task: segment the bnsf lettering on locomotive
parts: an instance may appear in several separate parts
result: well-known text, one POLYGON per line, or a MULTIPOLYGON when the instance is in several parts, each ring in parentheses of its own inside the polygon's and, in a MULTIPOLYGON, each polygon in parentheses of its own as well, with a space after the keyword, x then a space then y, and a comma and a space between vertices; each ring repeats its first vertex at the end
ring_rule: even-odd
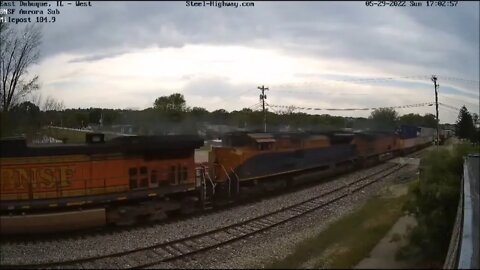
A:
POLYGON ((37 186, 40 188, 45 188, 49 189, 54 188, 56 183, 55 176, 55 171, 51 168, 37 168, 35 176, 31 179, 35 179, 32 182, 32 186, 37 186))
POLYGON ((1 190, 17 190, 26 189, 30 183, 33 189, 53 189, 56 187, 69 187, 74 176, 75 171, 72 167, 63 167, 28 168, 2 169, 1 175, 2 177, 1 186, 1 190))
POLYGON ((18 175, 18 177, 16 177, 15 182, 14 188, 17 189, 25 189, 25 184, 28 184, 28 182, 31 177, 27 170, 16 170, 18 175))
POLYGON ((14 185, 13 174, 13 170, 9 170, 3 169, 5 170, 1 170, 1 189, 4 190, 11 190, 15 188, 14 185))
POLYGON ((67 187, 71 185, 71 180, 73 177, 74 173, 74 169, 72 169, 67 167, 64 167, 60 168, 60 186, 63 187, 67 187))

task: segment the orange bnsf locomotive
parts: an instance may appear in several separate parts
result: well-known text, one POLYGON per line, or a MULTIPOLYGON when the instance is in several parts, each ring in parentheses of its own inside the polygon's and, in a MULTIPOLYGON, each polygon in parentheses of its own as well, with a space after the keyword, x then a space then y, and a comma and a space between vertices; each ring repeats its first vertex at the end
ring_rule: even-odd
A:
POLYGON ((53 231, 67 228, 72 229, 89 226, 96 226, 109 223, 120 224, 131 224, 138 218, 160 219, 165 217, 168 211, 187 210, 199 199, 198 185, 195 172, 194 149, 203 145, 203 140, 195 136, 143 136, 119 137, 105 143, 103 134, 87 134, 87 143, 74 145, 65 144, 55 145, 27 145, 24 139, 1 140, 1 179, 0 183, 1 201, 1 234, 30 231, 53 231))

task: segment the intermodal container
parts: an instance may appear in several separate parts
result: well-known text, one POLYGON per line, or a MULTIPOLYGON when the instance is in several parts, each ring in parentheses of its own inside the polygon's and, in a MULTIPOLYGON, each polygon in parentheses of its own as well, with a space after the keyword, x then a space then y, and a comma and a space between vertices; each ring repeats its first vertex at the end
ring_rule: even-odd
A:
POLYGON ((414 138, 418 136, 420 132, 420 128, 416 127, 417 126, 401 125, 399 130, 398 133, 399 134, 401 138, 405 139, 410 138, 414 138))

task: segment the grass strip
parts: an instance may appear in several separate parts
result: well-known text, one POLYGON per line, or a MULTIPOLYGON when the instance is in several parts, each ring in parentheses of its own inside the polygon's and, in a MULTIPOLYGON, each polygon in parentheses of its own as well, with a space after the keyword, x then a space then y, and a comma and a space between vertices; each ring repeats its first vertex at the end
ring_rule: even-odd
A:
POLYGON ((300 242, 292 253, 283 259, 271 262, 266 268, 284 269, 299 268, 350 268, 359 263, 362 259, 366 257, 375 246, 403 214, 402 207, 406 201, 408 194, 393 198, 375 197, 371 198, 358 210, 344 217, 332 224, 325 230, 313 237, 300 242), (307 266, 304 265, 308 262, 307 266))

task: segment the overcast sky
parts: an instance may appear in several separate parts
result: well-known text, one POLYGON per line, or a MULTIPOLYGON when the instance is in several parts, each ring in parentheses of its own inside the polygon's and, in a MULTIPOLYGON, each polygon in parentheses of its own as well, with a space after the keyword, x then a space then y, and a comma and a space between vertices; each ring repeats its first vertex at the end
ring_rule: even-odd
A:
MULTIPOLYGON (((142 109, 150 107, 157 97, 178 92, 183 93, 189 106, 201 106, 211 111, 222 108, 230 111, 248 107, 256 108, 259 98, 257 86, 264 85, 269 87, 267 102, 272 105, 293 105, 301 107, 340 108, 357 108, 406 105, 434 101, 434 89, 429 77, 433 74, 438 75, 439 91, 439 102, 456 107, 466 106, 472 112, 479 112, 479 2, 459 2, 456 7, 426 7, 426 1, 423 7, 366 7, 364 1, 352 2, 255 2, 255 7, 187 7, 185 1, 171 2, 92 2, 92 7, 62 7, 55 23, 42 24, 43 38, 40 62, 30 70, 40 76, 42 96, 50 95, 63 100, 67 108, 78 107, 128 108, 142 109), (387 78, 391 79, 360 81, 360 79, 387 78)), ((454 122, 459 112, 440 105, 440 122, 454 122)), ((435 112, 434 106, 396 110, 401 114, 435 112)), ((369 116, 369 111, 341 112, 315 111, 321 113, 350 116, 369 116)))

